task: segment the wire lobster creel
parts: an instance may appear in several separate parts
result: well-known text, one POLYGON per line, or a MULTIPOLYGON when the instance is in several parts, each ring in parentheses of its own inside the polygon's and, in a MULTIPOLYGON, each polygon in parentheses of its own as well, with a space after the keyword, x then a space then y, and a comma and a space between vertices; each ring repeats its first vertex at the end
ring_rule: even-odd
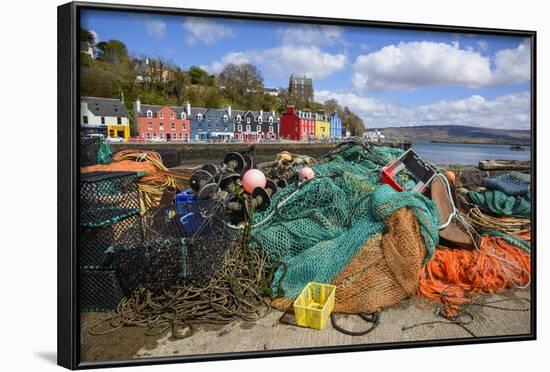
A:
POLYGON ((128 293, 138 288, 145 288, 157 292, 183 282, 209 280, 218 268, 231 244, 224 220, 224 209, 222 200, 204 200, 177 205, 152 208, 144 214, 132 228, 128 230, 124 237, 113 246, 111 254, 111 261, 124 291, 128 293))

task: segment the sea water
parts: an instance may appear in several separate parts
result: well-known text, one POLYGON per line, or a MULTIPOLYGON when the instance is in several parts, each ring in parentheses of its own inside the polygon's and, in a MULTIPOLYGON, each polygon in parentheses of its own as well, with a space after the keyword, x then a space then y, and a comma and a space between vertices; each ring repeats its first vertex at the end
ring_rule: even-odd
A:
POLYGON ((440 165, 458 164, 465 165, 477 165, 480 161, 497 159, 502 160, 531 160, 531 146, 522 146, 525 151, 515 151, 510 149, 510 145, 472 144, 455 144, 422 142, 413 142, 412 147, 420 156, 424 160, 440 165))

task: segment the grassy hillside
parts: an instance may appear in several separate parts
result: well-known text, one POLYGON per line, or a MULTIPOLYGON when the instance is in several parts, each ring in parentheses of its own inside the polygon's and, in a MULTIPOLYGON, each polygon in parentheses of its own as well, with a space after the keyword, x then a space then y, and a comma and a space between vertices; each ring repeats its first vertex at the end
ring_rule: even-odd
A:
POLYGON ((378 128, 389 140, 418 141, 448 142, 457 143, 481 143, 522 144, 526 145, 530 143, 531 135, 530 130, 511 130, 462 126, 454 125, 456 126, 429 126, 378 128))

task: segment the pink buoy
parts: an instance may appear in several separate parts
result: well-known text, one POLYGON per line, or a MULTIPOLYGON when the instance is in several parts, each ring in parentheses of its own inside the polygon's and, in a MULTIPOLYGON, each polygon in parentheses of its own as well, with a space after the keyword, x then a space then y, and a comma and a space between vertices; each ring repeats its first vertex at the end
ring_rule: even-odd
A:
POLYGON ((299 177, 300 181, 302 182, 313 179, 315 177, 315 173, 313 169, 310 167, 306 167, 308 166, 304 167, 300 170, 299 177))
POLYGON ((260 187, 265 188, 266 184, 266 178, 264 174, 260 170, 256 169, 250 169, 243 175, 242 180, 242 184, 245 191, 251 194, 256 187, 260 187))

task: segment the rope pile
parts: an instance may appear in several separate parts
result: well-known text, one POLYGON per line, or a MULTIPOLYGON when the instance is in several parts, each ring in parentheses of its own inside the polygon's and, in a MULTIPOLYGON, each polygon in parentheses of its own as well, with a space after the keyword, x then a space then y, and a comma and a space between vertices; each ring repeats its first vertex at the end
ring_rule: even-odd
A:
POLYGON ((459 306, 472 302, 473 296, 483 293, 496 293, 512 287, 525 288, 530 284, 530 255, 528 251, 508 244, 498 237, 494 236, 483 235, 480 245, 479 250, 461 249, 454 249, 438 246, 432 259, 424 266, 420 272, 419 294, 434 301, 442 303, 444 312, 447 317, 452 318, 458 315, 459 306))
POLYGON ((192 325, 196 323, 208 323, 223 324, 239 318, 245 321, 255 321, 269 313, 270 308, 264 298, 271 292, 269 276, 270 272, 267 262, 267 256, 259 249, 249 249, 241 244, 236 243, 226 255, 221 266, 209 282, 203 283, 193 283, 174 286, 157 294, 145 289, 139 289, 119 303, 116 313, 91 327, 89 333, 95 335, 105 334, 126 326, 135 326, 147 328, 146 335, 157 335, 171 329, 174 337, 181 338, 190 336, 193 331, 192 325), (185 335, 181 335, 181 330, 187 328, 191 329, 185 335))
POLYGON ((166 190, 175 190, 176 184, 174 177, 163 164, 160 154, 152 151, 145 151, 131 149, 118 152, 114 156, 110 165, 95 165, 82 168, 80 172, 85 173, 97 171, 107 171, 111 172, 118 171, 126 171, 145 172, 145 175, 139 178, 138 183, 140 194, 142 212, 159 205, 162 196, 166 190))
POLYGON ((470 209, 467 215, 468 220, 475 226, 480 229, 492 230, 507 233, 507 234, 525 239, 525 234, 531 231, 531 224, 530 219, 509 217, 494 217, 482 212, 480 208, 475 206, 470 209))

